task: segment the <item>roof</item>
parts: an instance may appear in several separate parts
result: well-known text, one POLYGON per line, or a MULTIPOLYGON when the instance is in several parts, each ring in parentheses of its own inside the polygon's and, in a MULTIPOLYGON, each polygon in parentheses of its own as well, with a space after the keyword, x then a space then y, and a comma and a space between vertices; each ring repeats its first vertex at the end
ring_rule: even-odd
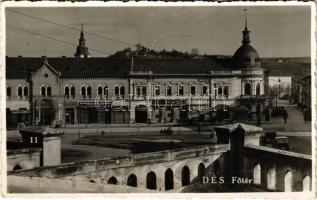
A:
MULTIPOLYGON (((47 62, 46 65, 58 72, 59 72, 62 78, 89 78, 112 77, 127 77, 131 69, 132 62, 132 58, 118 58, 114 57, 110 58, 94 58, 90 57, 86 58, 77 58, 58 57, 54 58, 47 58, 47 62)), ((208 56, 204 57, 173 58, 149 57, 137 57, 133 59, 133 72, 151 72, 155 74, 207 74, 213 70, 232 70, 233 63, 231 57, 208 56)), ((25 79, 27 75, 33 73, 45 64, 45 57, 6 57, 6 76, 10 79, 25 79)))
POLYGON ((241 123, 235 123, 226 125, 220 126, 218 126, 214 127, 216 131, 217 130, 225 130, 229 132, 230 133, 234 132, 235 130, 240 128, 244 130, 247 133, 258 132, 262 132, 263 130, 263 128, 251 125, 249 125, 241 123))
POLYGON ((197 58, 138 58, 134 59, 133 72, 140 72, 150 71, 155 74, 205 74, 209 73, 214 70, 232 70, 232 63, 231 58, 206 57, 205 57, 201 57, 197 58))
MULTIPOLYGON (((57 58, 47 58, 47 61, 50 66, 60 73, 63 78, 88 78, 92 77, 96 78, 101 77, 120 77, 128 75, 130 67, 131 60, 126 58, 72 58, 61 57, 57 58)), ((26 78, 28 73, 33 73, 43 65, 45 59, 40 57, 35 58, 31 57, 6 57, 6 76, 13 79, 17 78, 26 78)))
POLYGON ((292 76, 292 74, 288 71, 276 70, 272 69, 274 70, 270 70, 266 73, 268 73, 268 76, 284 77, 292 76))

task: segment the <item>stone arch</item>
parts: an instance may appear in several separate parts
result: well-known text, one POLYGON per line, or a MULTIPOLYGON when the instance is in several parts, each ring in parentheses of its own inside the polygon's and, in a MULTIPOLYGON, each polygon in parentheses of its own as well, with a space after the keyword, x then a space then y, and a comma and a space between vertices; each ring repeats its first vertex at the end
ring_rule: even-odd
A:
POLYGON ((22 167, 18 164, 13 167, 13 171, 22 170, 22 167))
POLYGON ((311 191, 311 179, 309 175, 306 175, 303 180, 303 191, 311 191))
POLYGON ((165 172, 165 190, 169 190, 174 189, 174 175, 172 169, 168 168, 165 172))
POLYGON ((275 167, 273 167, 269 169, 267 173, 267 189, 272 190, 276 190, 276 171, 275 167))
POLYGON ((244 94, 247 95, 251 95, 252 94, 251 91, 251 84, 249 83, 245 83, 244 88, 244 94))
POLYGON ((293 175, 292 171, 287 171, 284 177, 284 191, 286 192, 290 192, 292 191, 293 183, 293 175))
POLYGON ((188 166, 186 164, 182 169, 182 177, 181 175, 182 179, 182 186, 185 186, 190 184, 190 171, 188 166))
POLYGON ((137 178, 135 174, 130 174, 127 180, 127 184, 128 186, 137 187, 137 178))
POLYGON ((253 183, 256 185, 260 185, 261 183, 261 167, 259 163, 257 164, 256 164, 253 170, 253 183))
POLYGON ((113 176, 109 178, 107 183, 110 184, 112 184, 117 185, 118 183, 118 179, 117 181, 116 177, 113 176))
POLYGON ((156 190, 157 188, 156 178, 156 174, 152 171, 148 173, 146 177, 146 188, 149 189, 156 190))
POLYGON ((198 176, 200 183, 203 183, 203 176, 205 176, 205 173, 206 169, 204 164, 202 163, 201 162, 198 166, 198 176))

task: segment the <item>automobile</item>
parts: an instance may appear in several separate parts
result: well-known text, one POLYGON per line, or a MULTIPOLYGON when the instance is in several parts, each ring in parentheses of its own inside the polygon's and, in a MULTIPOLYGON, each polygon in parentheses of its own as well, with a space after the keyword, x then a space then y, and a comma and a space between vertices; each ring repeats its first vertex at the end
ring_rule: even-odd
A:
POLYGON ((277 136, 276 138, 275 136, 275 141, 273 143, 273 148, 279 148, 277 149, 287 150, 287 151, 289 150, 288 137, 286 136, 277 136))
POLYGON ((169 127, 165 129, 161 129, 160 132, 161 135, 172 135, 173 133, 173 131, 171 127, 169 127))
POLYGON ((276 132, 265 132, 263 136, 261 138, 261 145, 267 146, 268 144, 272 144, 274 142, 277 135, 276 132))

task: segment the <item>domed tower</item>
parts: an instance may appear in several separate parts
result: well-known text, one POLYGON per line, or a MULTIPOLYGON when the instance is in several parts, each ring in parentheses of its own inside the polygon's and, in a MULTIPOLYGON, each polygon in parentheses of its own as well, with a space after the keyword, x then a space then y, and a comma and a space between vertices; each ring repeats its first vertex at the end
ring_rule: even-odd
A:
POLYGON ((249 44, 251 43, 250 38, 250 32, 247 27, 247 17, 246 15, 245 22, 245 29, 242 31, 243 35, 242 45, 238 48, 234 54, 233 58, 234 64, 238 67, 251 67, 260 66, 261 64, 260 56, 259 55, 255 48, 254 48, 249 44))
POLYGON ((85 57, 90 57, 90 55, 88 49, 88 48, 85 43, 86 43, 86 41, 84 37, 83 25, 82 25, 80 37, 79 41, 79 45, 77 46, 76 53, 73 55, 78 58, 84 57, 87 58, 85 57))

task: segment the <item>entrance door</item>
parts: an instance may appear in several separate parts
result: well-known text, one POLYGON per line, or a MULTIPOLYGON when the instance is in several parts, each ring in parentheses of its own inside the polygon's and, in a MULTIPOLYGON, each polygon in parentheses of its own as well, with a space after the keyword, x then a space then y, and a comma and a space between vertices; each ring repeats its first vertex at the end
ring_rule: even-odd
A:
POLYGON ((135 110, 135 122, 138 123, 147 123, 148 113, 147 115, 147 110, 146 106, 140 105, 136 107, 135 110))

